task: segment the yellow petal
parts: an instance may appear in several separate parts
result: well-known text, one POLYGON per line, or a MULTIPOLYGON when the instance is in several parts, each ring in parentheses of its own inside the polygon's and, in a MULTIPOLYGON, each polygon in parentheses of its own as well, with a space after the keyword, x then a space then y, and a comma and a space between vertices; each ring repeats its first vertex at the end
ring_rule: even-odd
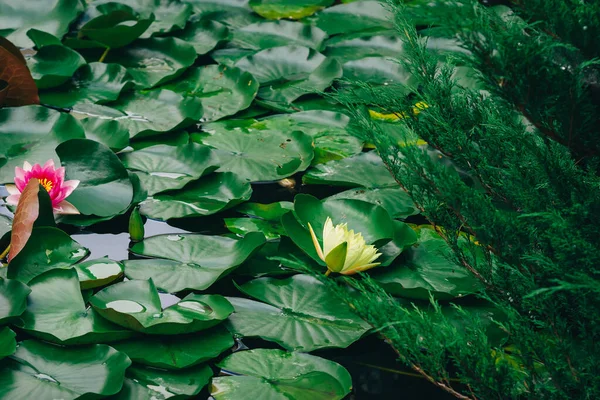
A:
POLYGON ((308 223, 309 230, 310 232, 314 247, 315 247, 317 254, 321 260, 325 261, 325 256, 324 258, 323 252, 317 238, 313 229, 310 223, 308 223))
POLYGON ((323 252, 326 259, 328 253, 345 241, 346 238, 347 226, 346 224, 341 224, 334 227, 332 220, 328 217, 324 225, 323 234, 323 252))

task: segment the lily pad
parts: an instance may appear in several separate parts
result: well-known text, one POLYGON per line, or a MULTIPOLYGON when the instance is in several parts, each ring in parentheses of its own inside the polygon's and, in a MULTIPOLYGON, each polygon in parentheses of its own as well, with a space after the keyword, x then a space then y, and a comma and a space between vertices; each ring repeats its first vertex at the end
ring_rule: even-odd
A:
POLYGON ((191 69, 179 80, 169 84, 163 87, 188 97, 194 97, 200 100, 204 109, 203 120, 208 121, 214 121, 233 114, 249 107, 258 91, 259 85, 252 75, 237 68, 220 65, 208 65, 203 67, 191 69))
POLYGON ((120 393, 114 397, 115 400, 146 399, 150 399, 155 400, 173 398, 195 398, 208 383, 213 374, 213 370, 207 365, 201 365, 178 371, 167 371, 135 365, 127 369, 126 375, 127 377, 120 393))
POLYGON ((32 393, 37 393, 48 399, 55 399, 74 400, 85 396, 92 397, 105 397, 118 393, 122 386, 126 369, 130 366, 131 362, 125 354, 121 353, 106 345, 101 344, 80 347, 66 348, 31 340, 27 340, 20 343, 15 353, 7 359, 3 360, 0 370, 0 397, 18 400, 29 400, 32 393))
POLYGON ((28 66, 39 90, 58 86, 70 79, 78 68, 85 64, 85 59, 77 52, 65 46, 59 44, 57 45, 48 45, 41 48, 33 55, 26 57, 28 66))
POLYGON ((25 310, 27 306, 27 297, 31 291, 29 287, 17 280, 12 280, 0 278, 0 324, 6 323, 22 314, 25 310))
POLYGON ((373 0, 374 1, 361 1, 333 6, 326 9, 316 15, 316 25, 330 35, 332 35, 376 29, 393 29, 392 17, 391 13, 387 10, 382 2, 373 0))
POLYGON ((234 341, 231 334, 225 329, 220 326, 200 333, 174 336, 148 336, 126 340, 111 344, 114 348, 128 355, 131 360, 138 364, 171 370, 177 370, 190 367, 210 360, 217 357, 225 351, 233 347, 234 341))
POLYGON ((265 340, 272 341, 291 351, 309 352, 317 349, 337 347, 344 348, 361 338, 369 329, 369 325, 353 313, 347 304, 333 295, 315 278, 305 275, 295 275, 290 278, 280 280, 271 278, 262 278, 256 279, 241 286, 240 290, 262 302, 239 298, 229 298, 235 309, 235 313, 231 315, 227 323, 233 333, 246 337, 260 337, 265 340))
POLYGON ((164 220, 195 216, 207 216, 232 207, 250 198, 252 191, 250 184, 232 172, 211 174, 187 185, 182 189, 158 194, 140 204, 140 212, 150 218, 164 220))
POLYGON ((126 276, 131 279, 146 279, 151 278, 159 289, 169 292, 177 292, 188 289, 195 290, 205 290, 216 281, 233 270, 247 259, 265 243, 265 237, 259 233, 251 233, 240 239, 234 239, 225 237, 190 234, 154 236, 134 245, 131 249, 133 253, 149 257, 154 257, 158 259, 125 261, 126 276))
POLYGON ((320 400, 340 400, 350 393, 352 386, 351 376, 345 368, 334 362, 308 354, 298 353, 290 353, 275 349, 256 349, 234 353, 219 363, 218 367, 236 376, 213 377, 211 395, 217 400, 224 400, 244 398, 271 399, 320 400))
POLYGON ((104 286, 114 281, 123 275, 124 268, 121 263, 108 259, 106 256, 105 258, 90 260, 77 264, 74 267, 77 272, 77 274, 80 284, 81 290, 91 289, 104 286))
POLYGON ((61 107, 70 107, 78 103, 86 102, 93 103, 104 103, 116 100, 119 96, 120 92, 125 88, 130 79, 125 68, 117 64, 107 64, 94 62, 85 65, 78 69, 72 78, 62 85, 51 90, 40 91, 40 98, 43 103, 61 107))
POLYGON ((223 124, 217 123, 204 125, 205 134, 195 136, 195 140, 199 140, 203 143, 216 149, 221 165, 218 171, 229 171, 234 172, 239 176, 249 182, 278 180, 292 175, 309 167, 313 157, 312 138, 300 131, 285 132, 270 130, 256 130, 248 129, 248 134, 235 126, 235 122, 228 121, 223 124))
POLYGON ((130 46, 110 52, 105 61, 120 64, 125 67, 136 85, 142 88, 151 88, 167 82, 182 74, 185 70, 193 64, 197 55, 194 47, 183 40, 171 37, 164 38, 154 38, 138 40, 130 46))
POLYGON ((16 350, 17 346, 16 338, 16 334, 12 330, 7 327, 2 327, 0 330, 0 360, 8 356, 13 354, 16 350))
POLYGON ((5 0, 0 3, 0 34, 5 37, 18 47, 28 48, 34 45, 33 41, 27 36, 27 32, 33 28, 49 33, 60 38, 67 32, 72 21, 76 19, 83 10, 83 5, 81 1, 77 0, 60 0, 52 1, 38 0, 33 3, 16 0, 5 0))
POLYGON ((374 272, 372 276, 385 290, 394 295, 414 299, 428 300, 431 293, 439 300, 446 300, 474 293, 481 289, 480 282, 467 270, 450 259, 452 252, 447 243, 429 226, 420 226, 418 230, 419 240, 417 245, 406 251, 404 255, 388 268, 374 272))
POLYGON ((151 195, 169 190, 182 188, 188 183, 199 178, 203 175, 218 168, 218 160, 211 148, 194 143, 189 143, 177 147, 162 145, 152 146, 136 151, 123 154, 122 159, 125 166, 139 177, 143 189, 151 195))
POLYGON ((243 236, 251 232, 259 232, 265 235, 266 239, 269 240, 278 239, 280 236, 285 235, 285 231, 279 221, 271 221, 255 218, 225 218, 224 221, 228 230, 236 234, 243 236))
POLYGON ((234 31, 229 46, 246 49, 257 50, 262 50, 274 47, 290 45, 304 46, 319 51, 322 47, 327 34, 320 29, 316 27, 299 22, 291 21, 282 20, 278 21, 266 21, 248 25, 234 31))
POLYGON ((243 214, 271 221, 272 220, 280 220, 280 218, 290 210, 293 210, 293 202, 281 201, 283 202, 269 203, 271 204, 252 203, 248 202, 243 204, 236 208, 236 211, 243 214))
POLYGON ((202 55, 207 53, 214 49, 219 43, 227 38, 229 34, 229 30, 225 25, 210 19, 191 20, 182 31, 176 33, 176 37, 177 37, 187 42, 195 48, 197 55, 202 55))
POLYGON ((110 321, 127 328, 148 334, 163 334, 176 335, 204 330, 219 324, 233 312, 233 306, 221 295, 204 295, 190 294, 177 303, 162 310, 159 296, 153 281, 149 280, 137 280, 122 282, 112 285, 100 291, 90 299, 90 304, 102 316, 110 321))
POLYGON ((299 46, 282 46, 263 50, 253 55, 245 57, 236 63, 236 66, 251 73, 257 79, 261 85, 258 95, 261 99, 289 103, 306 94, 319 92, 324 90, 330 86, 334 80, 342 76, 341 66, 337 60, 328 58, 312 49, 299 46))
POLYGON ((370 151, 340 160, 334 160, 327 163, 318 165, 310 169, 303 177, 303 183, 308 184, 316 184, 351 187, 361 187, 371 188, 397 186, 396 182, 386 167, 381 158, 375 151, 370 151))
POLYGON ((107 147, 97 142, 86 139, 73 139, 58 146, 56 150, 66 171, 65 179, 74 179, 80 181, 79 186, 69 197, 69 201, 79 210, 81 214, 105 217, 116 215, 125 211, 129 206, 133 197, 133 188, 126 169, 116 155, 107 147))
POLYGON ((99 316, 95 310, 87 308, 82 296, 78 279, 78 273, 73 269, 66 270, 62 269, 50 271, 30 281, 31 293, 28 298, 27 309, 18 322, 16 326, 30 334, 44 340, 61 344, 85 344, 116 341, 131 337, 134 333, 110 322, 99 316))
POLYGON ((360 32, 347 35, 339 35, 332 38, 326 42, 326 49, 323 53, 328 57, 336 57, 343 62, 361 59, 367 57, 400 57, 403 53, 403 42, 392 30, 386 34, 375 34, 368 31, 366 32, 360 32))
POLYGON ((392 218, 405 218, 409 216, 416 215, 420 212, 416 207, 408 194, 398 186, 396 187, 388 187, 365 189, 351 189, 329 197, 328 199, 353 199, 365 201, 374 204, 376 204, 386 209, 392 218))
POLYGON ((155 90, 140 92, 131 92, 124 94, 116 101, 109 104, 110 107, 90 104, 79 104, 75 106, 72 114, 93 118, 118 121, 122 127, 128 129, 131 138, 148 136, 183 128, 197 122, 202 116, 202 105, 200 101, 194 98, 186 98, 169 90, 155 90))
POLYGON ((343 77, 349 81, 354 81, 365 82, 378 85, 403 85, 408 86, 413 78, 412 74, 396 60, 392 58, 380 57, 366 57, 356 60, 352 60, 343 64, 343 77))
POLYGON ((193 10, 189 3, 176 0, 120 0, 124 3, 130 6, 144 14, 148 14, 152 13, 155 17, 155 19, 147 30, 142 34, 141 38, 148 38, 151 36, 163 35, 177 29, 183 29, 191 15, 193 10))
POLYGON ((122 150, 129 145, 129 131, 115 120, 107 120, 96 118, 85 118, 79 121, 84 129, 86 138, 96 141, 108 147, 115 152, 122 150))
POLYGON ((283 18, 300 19, 313 14, 322 9, 331 5, 335 0, 250 0, 249 4, 256 13, 267 19, 278 19, 283 18))
POLYGON ((40 106, 35 105, 0 109, 0 141, 2 145, 0 149, 0 156, 6 157, 6 162, 0 169, 0 183, 13 183, 15 167, 22 167, 24 162, 44 164, 47 160, 52 159, 59 165, 59 159, 55 151, 56 146, 64 141, 75 138, 84 138, 84 132, 82 127, 75 118, 71 115, 40 106))
POLYGON ((80 245, 64 232, 57 228, 44 226, 34 228, 29 239, 22 250, 12 259, 8 266, 7 275, 8 279, 16 279, 24 283, 27 283, 37 276, 52 269, 61 269, 68 268, 88 255, 88 250, 80 245))

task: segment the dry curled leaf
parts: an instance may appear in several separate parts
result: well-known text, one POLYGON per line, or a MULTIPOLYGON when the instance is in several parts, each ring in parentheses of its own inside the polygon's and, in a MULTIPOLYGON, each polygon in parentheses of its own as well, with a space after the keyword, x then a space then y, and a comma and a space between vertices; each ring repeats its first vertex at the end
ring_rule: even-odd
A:
POLYGON ((5 38, 0 36, 0 81, 6 82, 4 89, 0 89, 0 107, 5 106, 19 106, 31 104, 39 104, 38 90, 24 59, 18 48, 5 38))
POLYGON ((14 217, 11 236, 11 246, 8 258, 9 262, 22 250, 31 235, 34 224, 39 215, 39 205, 38 194, 40 186, 38 179, 32 178, 27 184, 20 197, 14 217))

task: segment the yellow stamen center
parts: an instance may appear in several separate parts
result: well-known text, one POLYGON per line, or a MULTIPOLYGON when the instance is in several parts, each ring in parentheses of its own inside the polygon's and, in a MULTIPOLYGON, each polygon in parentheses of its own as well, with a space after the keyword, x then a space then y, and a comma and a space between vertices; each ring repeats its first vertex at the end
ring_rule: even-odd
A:
POLYGON ((41 185, 45 188, 47 192, 50 192, 53 186, 53 182, 50 180, 46 178, 39 180, 40 185, 41 185))

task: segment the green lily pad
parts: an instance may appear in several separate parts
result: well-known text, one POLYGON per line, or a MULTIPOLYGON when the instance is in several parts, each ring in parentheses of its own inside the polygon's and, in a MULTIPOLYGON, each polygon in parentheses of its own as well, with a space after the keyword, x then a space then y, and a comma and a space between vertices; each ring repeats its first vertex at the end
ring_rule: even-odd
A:
POLYGON ((115 120, 107 120, 95 118, 85 118, 79 121, 84 129, 86 138, 93 140, 102 144, 114 151, 118 151, 122 150, 129 145, 129 131, 115 120))
POLYGON ((111 260, 106 257, 105 258, 90 260, 74 265, 80 284, 81 290, 91 289, 104 286, 114 281, 123 275, 124 269, 123 265, 119 262, 111 260))
POLYGON ((7 327, 2 327, 0 330, 0 360, 8 356, 13 354, 16 350, 17 346, 16 338, 16 334, 12 330, 7 327))
POLYGON ((252 189, 249 183, 231 172, 211 174, 187 185, 182 189, 158 194, 140 204, 140 212, 150 218, 162 220, 195 216, 207 216, 232 207, 249 199, 252 193, 252 189))
POLYGON ((195 20, 189 21, 183 30, 175 34, 178 38, 183 40, 193 46, 199 56, 207 53, 214 49, 219 43, 227 38, 229 34, 229 30, 225 25, 210 19, 197 19, 195 20))
POLYGON ((83 10, 83 3, 77 0, 35 1, 35 3, 25 2, 18 0, 5 0, 0 3, 0 34, 8 39, 16 46, 26 48, 33 47, 34 43, 27 35, 28 31, 33 28, 49 33, 60 38, 67 32, 72 21, 76 19, 83 10))
POLYGON ((250 0, 249 4, 256 13, 267 19, 278 19, 283 18, 300 19, 313 14, 318 11, 333 4, 334 0, 250 0))
POLYGON ((408 194, 398 186, 396 187, 388 187, 365 189, 360 188, 348 190, 329 197, 328 199, 353 199, 365 201, 374 204, 376 204, 386 209, 392 218, 405 218, 409 216, 416 215, 420 212, 416 207, 408 194))
POLYGON ((203 16, 205 14, 217 11, 233 12, 237 10, 241 10, 252 11, 249 6, 249 0, 188 0, 189 3, 192 4, 195 13, 203 16))
POLYGON ((183 40, 171 37, 155 38, 138 40, 130 46, 112 51, 108 55, 105 61, 120 64, 125 67, 136 85, 142 88, 151 88, 167 82, 182 74, 185 70, 193 64, 197 55, 194 47, 183 40))
POLYGON ((41 48, 33 55, 26 57, 27 63, 36 84, 39 89, 45 89, 58 86, 70 79, 78 68, 85 64, 85 59, 77 52, 65 46, 60 45, 48 45, 41 48))
POLYGON ((163 87, 172 90, 185 96, 198 98, 202 103, 204 111, 203 121, 214 121, 233 114, 249 107, 258 91, 259 85, 252 75, 237 68, 220 65, 208 65, 203 67, 191 69, 179 80, 169 84, 163 87))
POLYGON ((3 362, 0 368, 0 397, 17 400, 24 400, 31 399, 31 393, 37 393, 47 399, 57 399, 72 400, 84 397, 91 398, 99 398, 108 396, 118 393, 122 386, 126 369, 130 366, 131 362, 125 354, 121 353, 106 345, 101 344, 69 348, 61 347, 32 340, 27 340, 20 343, 15 353, 3 362))
POLYGON ((190 294, 177 303, 162 310, 159 296, 153 281, 149 280, 137 280, 122 282, 112 285, 100 291, 90 299, 90 304, 102 316, 112 322, 130 329, 148 334, 163 334, 176 335, 204 330, 212 327, 222 322, 233 312, 233 306, 221 295, 204 295, 190 294))
POLYGON ((123 128, 128 129, 131 138, 139 138, 184 128, 197 122, 203 115, 201 100, 193 98, 186 98, 169 90, 151 90, 153 91, 133 92, 125 93, 116 101, 105 106, 90 104, 77 104, 71 113, 85 117, 117 121, 123 128))
POLYGON ((375 151, 371 151, 340 160, 334 160, 327 163, 318 165, 310 169, 303 177, 303 183, 308 184, 316 184, 351 187, 361 187, 371 188, 397 186, 396 182, 386 167, 381 158, 375 151))
POLYGON ((268 240, 278 239, 280 236, 285 235, 285 231, 279 221, 271 221, 255 218, 225 218, 224 220, 226 228, 233 233, 243 236, 251 232, 261 232, 266 238, 268 240))
POLYGON ((85 65, 78 69, 72 78, 62 85, 50 90, 40 91, 40 99, 42 103, 49 104, 60 107, 70 107, 78 103, 86 102, 93 103, 104 103, 116 100, 119 96, 120 92, 125 88, 130 79, 125 68, 117 64, 107 64, 94 62, 85 65))
POLYGON ((348 305, 327 290, 325 286, 315 278, 305 275, 295 275, 290 278, 280 280, 272 278, 262 278, 256 279, 241 286, 240 290, 262 302, 239 298, 228 298, 235 308, 235 313, 228 318, 227 325, 233 333, 246 337, 260 337, 265 340, 272 341, 291 351, 309 352, 317 349, 337 347, 345 348, 362 337, 371 327, 352 312, 348 305))
POLYGON ((82 296, 78 279, 78 272, 73 269, 52 270, 30 281, 31 293, 28 298, 27 309, 15 325, 24 331, 43 340, 61 344, 86 344, 121 340, 133 336, 134 333, 108 321, 98 315, 95 310, 87 308, 82 296))
POLYGON ((140 36, 143 38, 148 38, 152 36, 165 34, 177 29, 183 29, 191 15, 193 10, 190 4, 176 0, 120 0, 123 2, 144 14, 154 14, 155 19, 147 30, 140 36))
POLYGON ((52 227, 42 226, 33 229, 30 237, 25 246, 11 261, 8 266, 7 275, 8 279, 16 279, 24 283, 27 283, 37 276, 52 269, 61 269, 68 268, 88 255, 88 250, 80 245, 64 232, 59 229, 52 227))
POLYGON ((210 53, 210 57, 218 63, 218 64, 227 66, 228 67, 234 67, 237 62, 241 60, 245 57, 253 55, 257 53, 257 51, 253 50, 237 48, 231 48, 228 47, 216 50, 210 53))
POLYGON ((125 166, 139 177, 143 189, 147 191, 150 196, 167 190, 180 189, 190 182, 218 168, 218 161, 216 156, 210 148, 194 143, 189 143, 177 147, 162 145, 152 146, 136 151, 123 154, 121 158, 125 166))
POLYGON ((360 1, 346 4, 340 4, 326 9, 316 15, 316 25, 330 35, 343 34, 354 32, 376 29, 393 29, 392 17, 391 13, 387 10, 382 2, 378 1, 360 1))
POLYGON ((264 50, 252 55, 243 58, 234 65, 251 73, 261 84, 258 94, 260 98, 267 100, 290 103, 303 95, 310 93, 317 93, 324 90, 330 86, 334 80, 342 76, 341 66, 337 60, 328 58, 312 49, 299 46, 281 46, 264 50))
POLYGON ((345 368, 334 362, 308 354, 298 353, 290 353, 275 349, 257 349, 237 352, 229 356, 218 364, 220 368, 235 375, 213 378, 212 382, 211 395, 217 400, 224 400, 245 398, 268 399, 322 400, 335 400, 342 399, 349 394, 352 387, 351 376, 345 368))
POLYGON ((396 60, 392 58, 378 57, 368 57, 349 61, 343 64, 343 78, 352 81, 357 81, 380 85, 396 85, 400 84, 404 85, 408 85, 413 78, 411 73, 396 60))
POLYGON ((0 149, 0 156, 6 157, 6 162, 0 169, 0 183, 13 183, 15 167, 22 167, 24 162, 44 164, 47 160, 53 159, 58 166, 60 161, 55 151, 55 147, 64 141, 75 138, 84 138, 84 132, 82 127, 75 118, 71 115, 40 106, 35 105, 0 109, 0 141, 2 145, 0 149))
POLYGON ((266 21, 248 25, 234 31, 229 45, 233 47, 254 50, 262 50, 274 47, 290 45, 304 46, 319 51, 322 47, 327 34, 317 27, 294 21, 281 20, 279 21, 266 21))
POLYGON ((446 242, 429 226, 420 226, 418 230, 419 240, 417 245, 406 251, 404 255, 388 268, 374 272, 372 276, 385 290, 394 295, 414 299, 428 300, 431 293, 439 300, 446 300, 474 293, 481 289, 481 284, 470 272, 450 259, 452 251, 446 242))
POLYGON ((347 35, 339 35, 329 39, 326 43, 326 49, 323 53, 328 57, 336 57, 343 62, 361 59, 367 57, 400 57, 403 53, 403 42, 392 30, 386 34, 375 34, 368 31, 366 32, 360 32, 347 35))
POLYGON ((0 324, 6 323, 22 314, 25 310, 27 306, 27 297, 31 291, 29 287, 17 280, 12 280, 0 278, 0 324))
POLYGON ((242 204, 236 208, 237 212, 250 216, 271 221, 274 220, 280 220, 281 217, 289 211, 293 209, 293 203, 291 202, 283 201, 269 204, 253 203, 249 202, 242 204))
POLYGON ((217 357, 225 351, 233 347, 234 341, 231 334, 225 329, 220 326, 204 331, 200 334, 193 334, 173 336, 148 336, 126 340, 111 344, 114 348, 128 355, 131 360, 137 364, 171 370, 177 370, 197 365, 217 357))
POLYGON ((97 142, 86 139, 73 139, 58 146, 56 150, 66 171, 65 179, 75 179, 80 181, 79 186, 69 197, 69 201, 79 210, 81 214, 105 217, 116 215, 125 211, 129 206, 133 197, 133 188, 126 169, 116 155, 107 147, 97 142))
POLYGON ((68 38, 65 42, 68 45, 75 48, 98 47, 104 47, 115 49, 128 45, 141 36, 149 27, 153 22, 155 18, 153 14, 149 13, 141 14, 128 5, 115 2, 104 2, 93 7, 89 7, 86 11, 85 15, 86 23, 80 27, 77 39, 68 38))
POLYGON ((213 370, 207 365, 201 365, 178 371, 167 371, 134 365, 128 368, 123 388, 119 394, 113 398, 116 400, 145 399, 159 400, 160 399, 195 398, 208 383, 213 375, 213 370))
POLYGON ((159 289, 169 292, 177 292, 188 289, 195 290, 205 290, 220 278, 232 271, 258 250, 265 242, 264 236, 259 233, 251 233, 240 239, 192 234, 154 236, 134 245, 131 249, 133 253, 158 259, 125 261, 126 276, 131 279, 146 279, 151 278, 159 289))
MULTIPOLYGON (((235 126, 236 122, 227 121, 221 124, 220 122, 204 125, 205 134, 195 136, 194 140, 199 140, 203 143, 216 149, 221 165, 218 171, 229 171, 234 172, 239 176, 249 182, 279 180, 292 175, 309 167, 313 157, 312 138, 300 131, 284 132, 272 130, 258 130, 248 129, 248 134, 235 126)), ((242 125, 248 123, 244 121, 239 121, 242 125)))

